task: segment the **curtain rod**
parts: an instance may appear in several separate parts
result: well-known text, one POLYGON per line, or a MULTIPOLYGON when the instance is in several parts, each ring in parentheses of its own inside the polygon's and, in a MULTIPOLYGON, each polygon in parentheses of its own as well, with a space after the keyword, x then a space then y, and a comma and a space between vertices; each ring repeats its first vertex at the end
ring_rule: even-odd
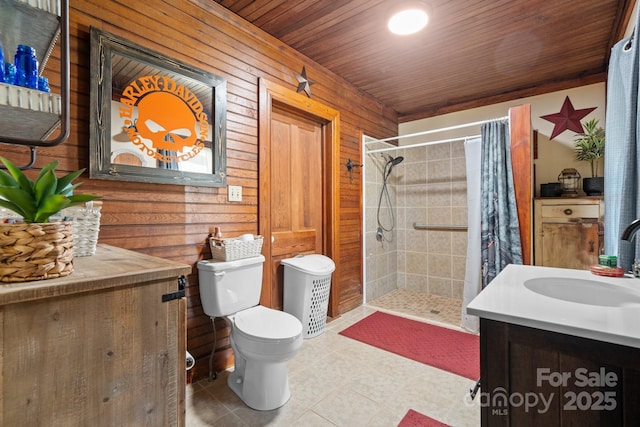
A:
POLYGON ((386 152, 386 151, 403 149, 412 148, 423 146, 433 145, 442 143, 451 142, 462 140, 466 140, 481 137, 481 135, 474 135, 470 136, 460 137, 439 140, 422 143, 419 143, 402 146, 390 146, 390 147, 366 151, 367 154, 371 154, 381 152, 386 152))
POLYGON ((391 137, 383 139, 374 139, 368 142, 363 141, 365 145, 372 143, 380 143, 389 141, 396 140, 403 138, 407 138, 425 135, 435 133, 448 131, 468 127, 479 125, 493 121, 500 120, 508 120, 510 116, 505 116, 503 117, 490 119, 476 122, 472 122, 464 124, 431 130, 423 131, 411 134, 404 135, 400 135, 395 137, 391 137))

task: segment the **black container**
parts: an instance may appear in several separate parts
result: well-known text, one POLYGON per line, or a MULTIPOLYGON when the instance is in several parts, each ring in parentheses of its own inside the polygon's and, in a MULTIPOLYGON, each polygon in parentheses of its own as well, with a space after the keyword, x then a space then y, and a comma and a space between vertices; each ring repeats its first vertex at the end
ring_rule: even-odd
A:
POLYGON ((558 181, 554 183, 541 184, 540 193, 540 197, 561 197, 562 193, 561 185, 558 181))
POLYGON ((601 196, 604 191, 604 177, 593 177, 591 178, 583 178, 583 189, 588 196, 601 196))

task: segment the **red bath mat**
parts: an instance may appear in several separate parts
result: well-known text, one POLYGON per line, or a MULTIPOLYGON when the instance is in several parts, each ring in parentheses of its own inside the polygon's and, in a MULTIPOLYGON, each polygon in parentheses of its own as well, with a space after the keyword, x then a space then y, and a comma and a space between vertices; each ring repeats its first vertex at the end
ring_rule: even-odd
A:
POLYGON ((413 410, 409 410, 398 425, 398 427, 449 427, 448 425, 440 422, 420 413, 413 410))
POLYGON ((381 312, 376 312, 357 323, 340 332, 340 334, 373 346, 431 366, 474 380, 478 379, 480 375, 479 356, 479 336, 472 334, 401 317, 381 312))

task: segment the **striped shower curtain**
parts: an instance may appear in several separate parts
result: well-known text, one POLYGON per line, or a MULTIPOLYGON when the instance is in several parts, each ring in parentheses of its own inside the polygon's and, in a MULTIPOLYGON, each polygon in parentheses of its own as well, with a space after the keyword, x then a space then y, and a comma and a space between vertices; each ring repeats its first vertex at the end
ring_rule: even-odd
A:
MULTIPOLYGON (((605 189, 604 193, 605 209, 605 254, 618 256, 618 266, 630 271, 633 260, 640 257, 640 235, 631 242, 621 241, 620 236, 627 225, 640 216, 639 178, 638 165, 640 158, 640 146, 638 142, 640 129, 638 123, 640 112, 638 108, 640 47, 638 41, 633 36, 620 41, 612 48, 608 74, 606 122, 607 131, 605 150, 605 189)), ((636 32, 639 27, 636 21, 636 32)))
POLYGON ((482 288, 486 287, 507 264, 522 264, 522 252, 512 170, 510 147, 509 125, 507 121, 497 120, 483 124, 481 131, 482 139, 481 186, 481 244, 483 273, 482 288))

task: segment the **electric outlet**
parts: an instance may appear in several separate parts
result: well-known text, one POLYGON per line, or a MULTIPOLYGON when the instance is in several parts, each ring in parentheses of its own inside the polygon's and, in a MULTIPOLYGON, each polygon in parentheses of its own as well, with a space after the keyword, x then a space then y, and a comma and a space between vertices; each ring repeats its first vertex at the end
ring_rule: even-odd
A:
POLYGON ((242 201, 242 186, 235 186, 229 185, 228 188, 228 201, 242 201))

